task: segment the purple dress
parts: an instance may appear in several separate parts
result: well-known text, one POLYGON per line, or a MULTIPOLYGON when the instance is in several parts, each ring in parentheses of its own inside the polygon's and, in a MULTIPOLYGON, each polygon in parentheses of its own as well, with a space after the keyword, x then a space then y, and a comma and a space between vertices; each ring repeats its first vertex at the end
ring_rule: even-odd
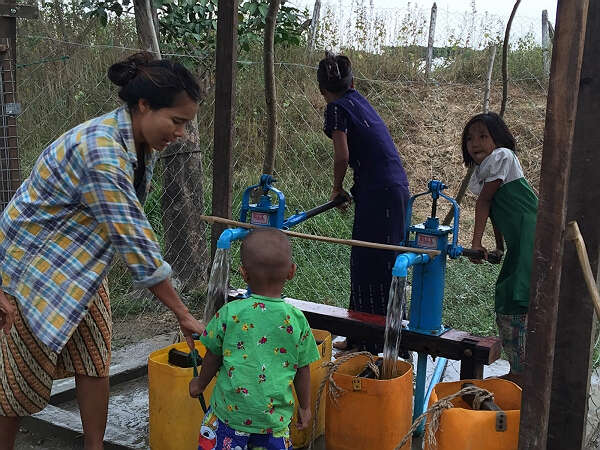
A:
MULTIPOLYGON (((349 164, 353 171, 354 184, 351 191, 355 205, 355 212, 352 239, 397 245, 402 241, 406 207, 409 197, 408 181, 399 155, 386 125, 367 100, 354 89, 350 89, 340 98, 328 104, 325 112, 324 131, 331 139, 332 132, 337 130, 346 132, 349 152, 349 164)), ((351 254, 351 284, 350 309, 354 310, 382 315, 386 314, 393 267, 396 254, 391 251, 352 247, 351 254)))

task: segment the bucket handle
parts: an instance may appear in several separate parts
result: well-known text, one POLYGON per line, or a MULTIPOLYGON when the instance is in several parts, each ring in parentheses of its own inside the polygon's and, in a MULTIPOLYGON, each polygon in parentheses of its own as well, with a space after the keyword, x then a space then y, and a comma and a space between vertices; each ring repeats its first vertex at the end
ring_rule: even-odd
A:
MULTIPOLYGON (((198 364, 197 359, 198 353, 196 349, 193 349, 190 353, 193 365, 193 376, 196 377, 198 376, 198 364)), ((201 392, 198 398, 202 409, 205 414, 206 414, 208 410, 206 404, 203 394, 201 392)))

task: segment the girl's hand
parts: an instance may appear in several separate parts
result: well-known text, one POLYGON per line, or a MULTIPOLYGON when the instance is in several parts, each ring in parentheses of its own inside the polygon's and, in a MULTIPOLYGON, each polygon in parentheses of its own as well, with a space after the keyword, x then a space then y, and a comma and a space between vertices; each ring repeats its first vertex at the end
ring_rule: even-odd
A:
POLYGON ((480 244, 472 244, 471 249, 477 251, 482 251, 484 256, 483 259, 469 257, 469 260, 473 263, 478 264, 482 264, 483 260, 487 260, 488 254, 488 253, 487 249, 480 244))
POLYGON ((490 252, 489 252, 486 259, 491 263, 494 264, 498 264, 500 263, 504 253, 505 252, 501 249, 497 248, 490 252))

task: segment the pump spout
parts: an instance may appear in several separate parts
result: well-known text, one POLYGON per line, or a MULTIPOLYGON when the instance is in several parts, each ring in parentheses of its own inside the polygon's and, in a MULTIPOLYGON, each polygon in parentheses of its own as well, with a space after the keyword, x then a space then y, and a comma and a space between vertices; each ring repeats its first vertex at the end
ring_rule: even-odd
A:
POLYGON ((217 249, 230 249, 232 241, 244 239, 250 230, 242 228, 236 228, 234 229, 227 229, 222 232, 217 242, 217 249))
POLYGON ((407 277, 408 271, 408 267, 418 264, 427 264, 430 260, 430 256, 426 254, 418 254, 409 252, 397 255, 395 263, 392 272, 392 276, 403 277, 407 277))

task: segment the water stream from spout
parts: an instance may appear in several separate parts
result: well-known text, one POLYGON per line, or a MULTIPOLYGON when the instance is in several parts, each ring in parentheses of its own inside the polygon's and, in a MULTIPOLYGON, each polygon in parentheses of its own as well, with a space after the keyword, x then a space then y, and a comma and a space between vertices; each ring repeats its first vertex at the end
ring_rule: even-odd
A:
POLYGON ((379 379, 391 379, 398 376, 397 369, 397 360, 399 352, 399 348, 402 329, 402 321, 404 314, 406 299, 405 289, 406 283, 406 277, 400 277, 394 276, 390 287, 389 296, 386 319, 385 338, 383 352, 383 359, 382 372, 379 379))
POLYGON ((208 323, 219 309, 226 303, 228 299, 230 260, 230 249, 219 249, 215 250, 215 254, 209 280, 207 296, 203 319, 205 323, 208 323))

